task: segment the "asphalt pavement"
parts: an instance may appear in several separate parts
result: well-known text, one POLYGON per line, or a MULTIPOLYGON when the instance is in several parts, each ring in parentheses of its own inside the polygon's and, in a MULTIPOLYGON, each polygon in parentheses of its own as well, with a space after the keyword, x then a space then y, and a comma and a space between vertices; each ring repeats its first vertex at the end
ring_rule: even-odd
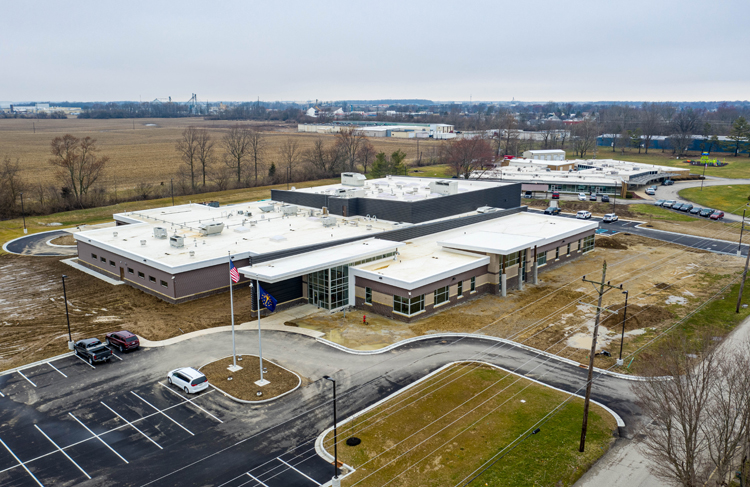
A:
POLYGON ((77 247, 59 247, 48 245, 48 241, 57 237, 70 234, 64 230, 53 230, 27 235, 10 241, 3 245, 3 249, 8 252, 23 255, 46 256, 72 256, 77 255, 77 247))
MULTIPOLYGON (((696 187, 701 187, 701 181, 681 181, 669 186, 658 186, 654 199, 676 200, 681 203, 690 203, 698 206, 702 206, 692 201, 679 197, 679 191, 687 188, 696 187)), ((750 180, 746 179, 733 179, 711 178, 707 178, 702 182, 704 187, 715 186, 738 185, 746 185, 750 184, 750 180)), ((725 213, 725 221, 734 221, 738 222, 742 220, 741 216, 728 213, 725 213)))
MULTIPOLYGON (((166 372, 181 366, 200 366, 232 352, 229 332, 203 336, 165 347, 137 350, 93 368, 73 355, 0 377, 0 484, 4 486, 48 485, 201 486, 316 486, 331 478, 332 466, 314 452, 314 439, 332 423, 331 386, 321 376, 330 375, 337 380, 339 419, 343 419, 410 384, 449 362, 480 359, 570 392, 580 391, 585 384, 586 369, 535 352, 475 337, 467 338, 438 338, 407 344, 382 354, 352 355, 305 336, 263 331, 263 356, 305 376, 305 385, 293 393, 265 405, 251 406, 234 402, 212 389, 190 398, 166 384, 166 372)), ((596 374, 592 398, 612 408, 627 423, 620 433, 626 436, 640 421, 640 414, 633 403, 629 380, 596 374)), ((249 331, 237 333, 237 353, 257 354, 257 332, 249 331)), ((341 442, 357 431, 339 431, 341 442)))

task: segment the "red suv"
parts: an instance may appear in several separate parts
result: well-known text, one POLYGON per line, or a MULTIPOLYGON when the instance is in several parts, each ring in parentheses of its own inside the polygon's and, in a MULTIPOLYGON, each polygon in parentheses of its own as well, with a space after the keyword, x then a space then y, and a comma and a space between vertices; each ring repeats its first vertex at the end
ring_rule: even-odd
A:
POLYGON ((723 218, 724 216, 724 212, 720 211, 715 211, 714 213, 710 215, 710 219, 714 220, 718 220, 723 218))
POLYGON ((559 199, 560 197, 560 193, 557 191, 553 191, 552 194, 552 199, 559 199))
POLYGON ((140 344, 137 336, 129 331, 122 330, 122 331, 107 333, 105 336, 107 345, 117 347, 121 353, 127 350, 134 350, 138 348, 140 344))

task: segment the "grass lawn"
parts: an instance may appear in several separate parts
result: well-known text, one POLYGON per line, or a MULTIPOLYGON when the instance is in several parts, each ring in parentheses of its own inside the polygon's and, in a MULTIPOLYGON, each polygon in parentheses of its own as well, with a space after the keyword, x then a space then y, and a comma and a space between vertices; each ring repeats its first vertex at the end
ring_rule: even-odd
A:
MULTIPOLYGON (((475 481, 476 485, 521 485, 570 486, 611 446, 616 423, 612 416, 595 406, 590 409, 586 451, 579 453, 583 400, 576 398, 563 405, 546 423, 534 426, 566 399, 569 395, 488 366, 477 364, 459 364, 440 372, 416 387, 394 397, 360 417, 339 427, 339 459, 357 470, 342 481, 342 485, 381 486, 452 486, 458 484, 499 453, 505 455, 475 481), (520 442, 514 450, 505 449, 529 430, 537 427, 542 431, 520 442), (357 446, 347 446, 344 441, 353 435, 363 441, 357 446)), ((325 439, 327 451, 332 452, 332 433, 325 439)))
POLYGON ((418 177, 452 178, 455 174, 451 168, 447 165, 443 164, 444 165, 437 165, 417 167, 409 167, 409 176, 418 177))
POLYGON ((750 208, 746 206, 750 201, 748 198, 750 195, 750 185, 730 185, 726 186, 710 186, 704 187, 702 191, 699 187, 682 189, 679 193, 681 197, 703 206, 721 210, 728 213, 734 213, 742 216, 742 208, 750 208))
POLYGON ((634 204, 627 207, 631 212, 638 215, 642 215, 650 220, 663 220, 687 222, 697 221, 697 218, 687 215, 649 204, 634 204))
MULTIPOLYGON (((104 223, 113 220, 112 215, 116 213, 153 208, 171 205, 171 197, 151 200, 128 202, 109 206, 64 212, 43 216, 26 216, 26 223, 29 234, 79 225, 104 223), (49 227, 45 225, 52 222, 63 223, 62 227, 58 226, 49 227)), ((229 204, 270 198, 270 189, 286 189, 286 183, 277 185, 240 189, 195 195, 175 196, 175 205, 185 204, 191 201, 197 202, 214 200, 224 204, 229 204)), ((23 222, 21 218, 0 221, 0 243, 4 243, 15 238, 23 236, 23 222)), ((328 179, 294 183, 295 187, 309 187, 337 183, 339 179, 328 179)), ((0 254, 5 253, 0 249, 0 254)))
MULTIPOLYGON (((692 152, 678 160, 668 151, 663 153, 659 150, 652 150, 647 154, 643 153, 638 154, 637 150, 626 150, 623 155, 619 150, 613 153, 609 147, 597 147, 597 159, 613 159, 683 168, 689 168, 692 174, 703 174, 704 168, 700 166, 692 166, 686 163, 685 159, 700 160, 700 154, 692 152)), ((750 178, 750 159, 745 156, 736 157, 728 153, 713 153, 711 158, 715 158, 722 162, 728 162, 729 166, 721 167, 709 167, 705 169, 705 175, 726 178, 750 178)), ((567 151, 567 157, 571 159, 578 158, 573 151, 567 151)), ((592 159, 594 154, 587 154, 586 159, 592 159)))

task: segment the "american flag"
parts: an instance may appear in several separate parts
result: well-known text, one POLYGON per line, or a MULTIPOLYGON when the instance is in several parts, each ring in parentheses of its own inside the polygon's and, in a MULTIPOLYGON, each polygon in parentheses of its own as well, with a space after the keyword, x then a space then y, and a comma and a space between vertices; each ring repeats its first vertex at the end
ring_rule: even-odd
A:
POLYGON ((236 283, 239 282, 240 278, 239 272, 230 258, 230 275, 232 282, 236 283))

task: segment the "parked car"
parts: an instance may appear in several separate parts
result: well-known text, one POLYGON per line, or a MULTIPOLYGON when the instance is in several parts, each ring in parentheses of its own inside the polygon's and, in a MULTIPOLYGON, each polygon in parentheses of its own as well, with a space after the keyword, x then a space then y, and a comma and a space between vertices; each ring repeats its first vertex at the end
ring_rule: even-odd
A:
POLYGON ((700 211, 699 216, 704 217, 708 217, 714 213, 714 210, 709 208, 705 208, 700 211))
POLYGON ((532 198, 532 192, 530 191, 526 191, 523 196, 525 198, 532 198))
POLYGON ((683 204, 680 208, 680 211, 687 212, 693 209, 693 205, 689 203, 685 203, 687 204, 683 204))
POLYGON ((680 210, 681 206, 682 208, 682 203, 676 202, 670 207, 674 210, 680 210))
POLYGON ((578 200, 581 201, 586 201, 587 198, 585 193, 579 193, 578 196, 578 200))
POLYGON ((593 193, 589 195, 589 201, 597 201, 597 195, 593 193))
POLYGON ((718 211, 719 210, 716 211, 710 215, 710 219, 714 220, 718 220, 723 218, 725 216, 723 211, 718 211))
POLYGON ((693 208, 689 210, 690 215, 691 214, 698 215, 702 209, 703 208, 697 207, 693 207, 693 208))
POLYGON ((554 199, 559 199, 560 197, 560 193, 557 191, 553 191, 552 194, 551 198, 554 199))
POLYGON ((129 350, 134 350, 138 349, 140 344, 137 336, 129 331, 123 330, 116 332, 110 332, 105 335, 105 341, 107 345, 117 347, 120 352, 123 352, 129 350))
POLYGON ((601 201, 604 202, 610 202, 610 199, 608 195, 602 195, 601 197, 601 201))
POLYGON ((576 217, 578 219, 590 219, 592 215, 589 211, 582 210, 577 212, 576 217))
POLYGON ((667 200, 658 200, 653 204, 656 206, 662 206, 665 202, 667 200))
POLYGON ((665 208, 672 208, 676 203, 676 201, 674 200, 668 200, 664 202, 662 206, 665 208))
POLYGON ((94 338, 80 340, 74 344, 74 352, 79 356, 87 360, 91 364, 99 362, 109 361, 113 352, 98 339, 94 338))
POLYGON ((544 214, 547 215, 558 215, 561 211, 559 207, 555 206, 550 206, 544 210, 544 214))
POLYGON ((208 388, 209 384, 206 376, 197 370, 191 367, 186 367, 184 368, 176 369, 169 372, 167 377, 169 385, 173 384, 184 391, 187 394, 200 392, 208 388))
POLYGON ((611 214, 605 214, 602 220, 605 223, 609 223, 614 222, 619 220, 618 216, 613 213, 609 213, 611 214))
POLYGON ((645 190, 645 193, 648 195, 654 195, 656 194, 656 190, 655 189, 650 187, 645 190))
POLYGON ((666 186, 673 185, 675 181, 668 179, 664 181, 663 180, 662 185, 666 186))

